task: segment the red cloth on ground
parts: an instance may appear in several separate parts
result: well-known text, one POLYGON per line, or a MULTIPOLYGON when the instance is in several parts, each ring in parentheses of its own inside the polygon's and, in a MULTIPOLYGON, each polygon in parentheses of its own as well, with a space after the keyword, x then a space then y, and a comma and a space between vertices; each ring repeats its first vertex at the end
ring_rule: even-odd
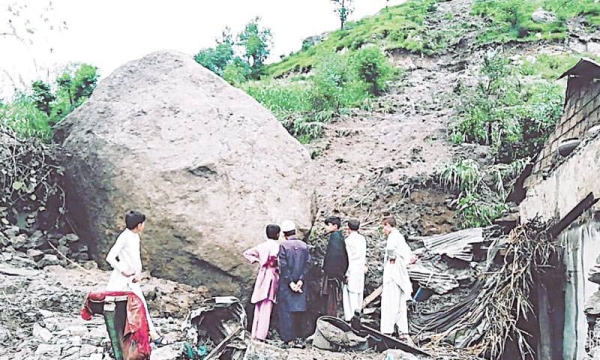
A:
POLYGON ((101 313, 94 313, 91 306, 91 302, 103 302, 107 296, 127 296, 127 317, 123 337, 122 349, 125 360, 146 360, 150 359, 151 350, 148 321, 144 304, 138 296, 131 292, 111 291, 92 293, 88 294, 81 313, 82 318, 89 321, 96 314, 103 314, 101 313))

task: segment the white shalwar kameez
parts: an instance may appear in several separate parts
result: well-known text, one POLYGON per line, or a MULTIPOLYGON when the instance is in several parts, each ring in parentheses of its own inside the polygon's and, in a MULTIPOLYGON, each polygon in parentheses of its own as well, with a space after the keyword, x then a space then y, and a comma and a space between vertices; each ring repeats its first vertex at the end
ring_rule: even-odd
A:
POLYGON ((396 228, 388 236, 384 261, 383 282, 383 287, 381 305, 381 322, 380 331, 385 334, 393 334, 395 324, 398 328, 399 333, 404 334, 408 334, 407 303, 412 293, 412 284, 408 275, 407 266, 412 257, 412 252, 404 238, 396 228), (395 264, 390 262, 390 258, 395 258, 395 264))
POLYGON ((362 306, 364 289, 366 254, 366 239, 357 232, 352 232, 345 240, 346 249, 348 256, 349 265, 346 274, 347 278, 347 282, 343 287, 343 300, 344 316, 346 321, 350 321, 356 311, 362 311, 362 306))
POLYGON ((107 286, 106 291, 130 291, 137 295, 142 301, 146 309, 146 314, 150 332, 156 331, 151 319, 146 301, 139 283, 131 282, 135 277, 141 274, 142 270, 142 265, 140 253, 140 235, 128 229, 125 229, 118 237, 115 244, 108 253, 106 260, 114 269, 111 275, 107 286), (135 270, 135 275, 127 277, 122 274, 123 271, 135 270))

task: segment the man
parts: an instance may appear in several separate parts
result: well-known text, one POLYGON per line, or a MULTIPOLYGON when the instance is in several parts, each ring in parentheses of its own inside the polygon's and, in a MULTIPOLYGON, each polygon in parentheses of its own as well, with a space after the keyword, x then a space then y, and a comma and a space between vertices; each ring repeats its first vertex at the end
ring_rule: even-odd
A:
POLYGON ((146 301, 140 286, 142 267, 140 252, 140 235, 144 230, 146 218, 144 214, 136 211, 130 211, 125 216, 126 229, 118 236, 115 244, 108 253, 106 260, 114 270, 111 275, 107 287, 106 291, 130 291, 137 295, 144 304, 151 340, 158 346, 168 345, 166 339, 158 334, 151 319, 146 301))
POLYGON ((341 232, 341 221, 339 217, 330 217, 325 220, 326 230, 330 235, 323 264, 324 275, 321 287, 321 295, 325 300, 325 314, 331 316, 337 317, 338 305, 342 297, 342 284, 348 268, 348 256, 345 243, 344 238, 341 232))
POLYGON ((355 219, 348 220, 348 228, 349 234, 345 241, 349 264, 346 274, 346 282, 343 288, 343 299, 344 317, 347 322, 351 321, 354 314, 362 310, 365 275, 366 257, 366 239, 358 232, 360 225, 359 220, 355 219))
POLYGON ((407 341, 411 342, 408 332, 407 303, 411 296, 412 292, 412 285, 408 274, 407 265, 412 263, 416 260, 405 240, 396 227, 396 222, 395 218, 391 216, 386 216, 383 221, 383 231, 388 236, 385 250, 383 280, 383 289, 381 303, 381 332, 391 336, 394 332, 394 327, 397 326, 399 337, 407 341))
POLYGON ((282 223, 281 228, 286 239, 281 243, 279 253, 280 279, 279 283, 278 298, 280 336, 285 345, 292 345, 297 340, 299 336, 303 336, 304 323, 303 314, 307 309, 306 293, 304 285, 304 281, 310 268, 311 257, 306 243, 299 239, 296 235, 296 231, 295 224, 291 221, 287 220, 282 223))
POLYGON ((278 262, 280 227, 272 224, 266 227, 266 232, 267 240, 253 248, 244 252, 243 256, 252 263, 257 263, 260 265, 251 301, 255 306, 252 334, 252 339, 266 340, 269 330, 271 313, 276 300, 276 296, 279 278, 278 262))

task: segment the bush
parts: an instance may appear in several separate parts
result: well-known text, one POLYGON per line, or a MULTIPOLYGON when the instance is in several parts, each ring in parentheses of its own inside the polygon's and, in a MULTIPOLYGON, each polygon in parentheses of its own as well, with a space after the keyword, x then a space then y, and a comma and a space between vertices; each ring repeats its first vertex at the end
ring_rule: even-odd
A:
POLYGON ((392 66, 383 52, 379 48, 373 47, 362 49, 351 54, 350 59, 350 64, 352 72, 357 79, 367 84, 369 93, 376 96, 380 95, 386 88, 387 86, 386 82, 392 77, 394 71, 392 66))
POLYGON ((524 86, 515 75, 516 71, 500 53, 486 59, 479 82, 476 87, 462 94, 459 106, 459 120, 452 131, 452 141, 457 142, 466 142, 492 146, 497 161, 509 163, 516 159, 535 156, 545 141, 549 130, 559 121, 562 112, 563 92, 559 85, 541 80, 524 86))
POLYGON ((238 87, 249 79, 251 73, 251 69, 245 62, 235 59, 234 61, 227 65, 223 71, 222 77, 230 84, 238 87))

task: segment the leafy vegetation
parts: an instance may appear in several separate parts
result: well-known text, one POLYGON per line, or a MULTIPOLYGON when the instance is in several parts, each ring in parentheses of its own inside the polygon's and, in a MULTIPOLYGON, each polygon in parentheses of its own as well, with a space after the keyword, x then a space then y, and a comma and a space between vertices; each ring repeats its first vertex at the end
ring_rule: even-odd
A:
POLYGON ((242 86, 245 91, 274 113, 277 118, 281 121, 291 134, 297 137, 303 142, 307 142, 321 134, 327 122, 334 116, 343 113, 348 109, 368 106, 369 100, 386 89, 387 82, 395 75, 395 71, 383 53, 377 48, 367 48, 345 55, 330 53, 322 53, 317 56, 318 60, 311 75, 307 77, 301 77, 295 82, 294 78, 286 80, 271 80, 250 82, 242 86))
POLYGON ((467 142, 491 146, 497 161, 507 163, 517 159, 535 156, 545 141, 549 131, 561 117, 564 92, 559 85, 543 80, 539 80, 524 84, 519 80, 517 67, 510 66, 506 58, 497 53, 485 59, 481 78, 477 86, 465 90, 460 94, 459 119, 453 130, 452 139, 455 143, 467 142))
POLYGON ((5 104, 0 103, 0 126, 7 126, 15 131, 17 135, 25 137, 38 137, 48 141, 52 136, 52 126, 61 120, 86 100, 92 93, 95 88, 98 78, 97 67, 85 64, 69 66, 61 75, 57 77, 53 84, 48 84, 38 80, 32 83, 30 91, 18 92, 13 99, 5 104))
POLYGON ((249 79, 255 79, 259 78, 263 71, 265 62, 269 55, 272 44, 272 35, 270 29, 261 27, 260 22, 260 18, 257 17, 248 23, 240 34, 234 39, 229 28, 225 29, 220 38, 215 41, 216 43, 215 47, 201 50, 195 57, 196 62, 197 62, 218 75, 223 77, 233 85, 237 85, 249 79))
POLYGON ((473 14, 484 18, 488 23, 485 29, 478 37, 479 42, 484 44, 495 43, 504 43, 512 41, 563 40, 567 35, 567 21, 578 16, 583 16, 592 28, 600 27, 600 7, 595 0, 531 0, 527 1, 517 0, 476 0, 473 9, 473 14), (532 13, 541 8, 556 14, 555 20, 547 23, 537 23, 532 20, 532 13))
POLYGON ((474 160, 463 160, 446 166, 438 175, 439 183, 447 189, 457 194, 456 207, 463 227, 488 225, 503 214, 507 209, 504 201, 514 182, 525 166, 542 148, 549 134, 561 117, 564 100, 564 89, 553 81, 564 69, 564 62, 575 62, 566 55, 549 56, 543 55, 523 61, 520 66, 510 65, 508 58, 499 52, 495 52, 485 58, 478 83, 469 89, 459 88, 459 102, 457 106, 458 113, 455 125, 451 132, 451 139, 456 143, 474 143, 490 146, 496 164, 483 170, 474 160), (552 81, 544 80, 549 77, 552 81))
POLYGON ((268 66, 265 71, 268 76, 276 78, 291 72, 302 73, 309 71, 317 63, 317 54, 324 52, 336 52, 346 49, 351 51, 359 49, 368 44, 374 44, 386 51, 401 49, 430 55, 441 49, 446 47, 446 43, 455 35, 445 29, 430 34, 431 29, 426 28, 425 22, 427 17, 436 11, 439 0, 410 0, 401 5, 384 9, 377 15, 364 18, 358 21, 345 23, 345 29, 336 31, 328 35, 326 39, 313 47, 306 48, 285 58, 281 62, 268 66))
POLYGON ((553 81, 573 66, 584 56, 595 60, 600 61, 600 56, 592 54, 555 54, 551 55, 547 54, 542 54, 535 57, 530 57, 524 60, 519 70, 520 74, 526 76, 535 76, 546 80, 553 81))

